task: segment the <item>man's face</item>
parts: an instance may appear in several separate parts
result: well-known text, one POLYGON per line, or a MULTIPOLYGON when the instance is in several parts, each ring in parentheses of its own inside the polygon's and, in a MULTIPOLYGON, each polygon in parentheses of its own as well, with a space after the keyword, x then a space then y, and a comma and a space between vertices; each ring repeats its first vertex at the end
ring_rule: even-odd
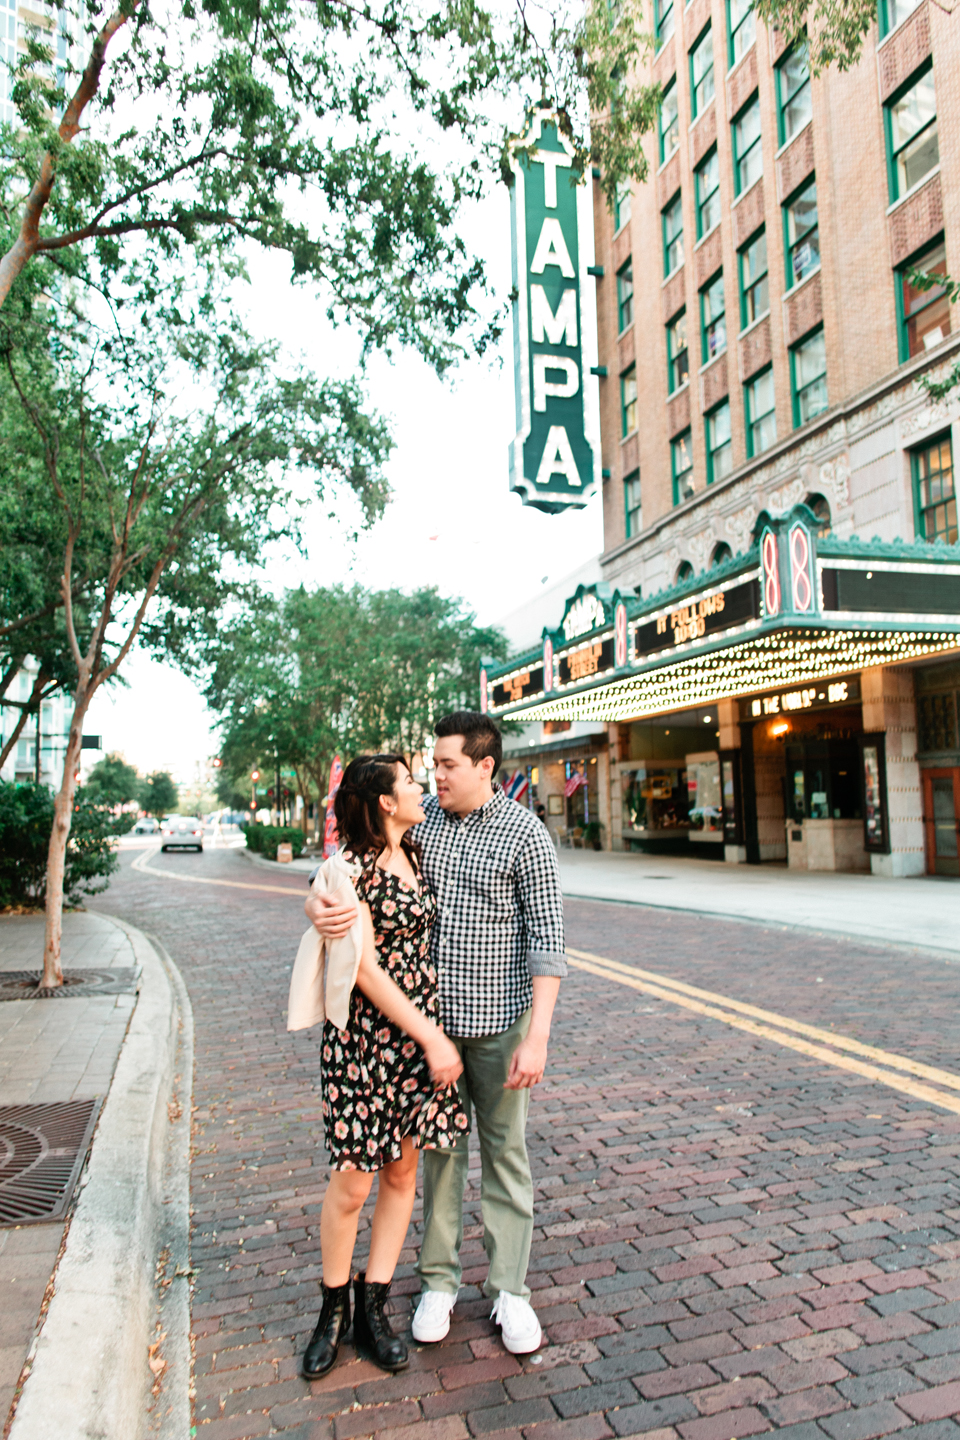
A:
POLYGON ((438 801, 441 808, 463 816, 479 808, 489 796, 493 760, 488 756, 475 764, 463 750, 463 736, 448 736, 436 739, 433 754, 438 801))

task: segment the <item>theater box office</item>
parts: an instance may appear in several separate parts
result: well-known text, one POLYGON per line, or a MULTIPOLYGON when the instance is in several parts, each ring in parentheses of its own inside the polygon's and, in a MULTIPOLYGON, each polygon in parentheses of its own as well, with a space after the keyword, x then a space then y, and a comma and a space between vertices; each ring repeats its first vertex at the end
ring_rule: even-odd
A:
POLYGON ((556 630, 545 630, 540 648, 480 673, 481 706, 493 715, 531 722, 603 722, 608 736, 606 775, 609 793, 597 802, 609 818, 609 847, 685 854, 743 863, 775 861, 813 870, 870 870, 879 874, 958 873, 960 778, 960 554, 943 543, 871 542, 818 535, 818 520, 803 504, 783 515, 760 514, 748 550, 647 599, 597 586, 581 587, 567 603, 556 630))

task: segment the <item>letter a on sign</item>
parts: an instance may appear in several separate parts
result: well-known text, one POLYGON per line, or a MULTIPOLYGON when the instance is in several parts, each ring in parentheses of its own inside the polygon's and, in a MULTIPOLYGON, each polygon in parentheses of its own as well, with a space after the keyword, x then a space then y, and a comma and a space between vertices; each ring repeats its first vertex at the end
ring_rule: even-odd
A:
POLYGON ((511 486, 526 503, 551 513, 582 506, 599 479, 599 454, 585 407, 582 301, 581 210, 588 225, 591 205, 575 164, 573 148, 559 127, 555 113, 544 109, 533 112, 523 135, 518 137, 511 161, 513 180, 511 198, 513 253, 517 433, 510 447, 511 486))

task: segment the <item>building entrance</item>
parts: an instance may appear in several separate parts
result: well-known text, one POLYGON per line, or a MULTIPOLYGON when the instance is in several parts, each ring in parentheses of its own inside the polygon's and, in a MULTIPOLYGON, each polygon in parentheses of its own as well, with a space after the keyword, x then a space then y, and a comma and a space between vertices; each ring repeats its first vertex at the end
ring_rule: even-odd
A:
POLYGON ((928 873, 951 876, 960 876, 960 766, 923 770, 924 800, 924 820, 925 824, 928 873))

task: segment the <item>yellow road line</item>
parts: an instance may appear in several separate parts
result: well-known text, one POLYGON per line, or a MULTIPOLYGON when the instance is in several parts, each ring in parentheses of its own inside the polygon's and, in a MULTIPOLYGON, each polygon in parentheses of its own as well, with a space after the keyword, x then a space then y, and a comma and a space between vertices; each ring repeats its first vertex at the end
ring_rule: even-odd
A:
POLYGON ((875 1060, 888 1067, 906 1072, 952 1089, 960 1090, 960 1076, 955 1074, 864 1043, 852 1038, 742 1002, 680 982, 668 977, 586 952, 567 950, 569 955, 601 965, 616 972, 646 979, 671 990, 706 1001, 828 1044, 842 1050, 875 1060))
MULTIPOLYGON (((203 885, 210 885, 249 890, 266 891, 288 895, 297 896, 300 892, 290 887, 279 887, 274 885, 245 882, 237 882, 218 878, 192 876, 175 872, 166 872, 154 868, 146 863, 153 851, 148 851, 131 863, 131 869, 168 879, 203 885)), ((306 889, 302 894, 306 899, 306 889)))
MULTIPOLYGON (((704 1003, 666 985, 632 977, 643 973, 626 966, 612 967, 611 962, 572 958, 582 953, 568 951, 570 963, 579 969, 665 1000, 753 1035, 793 1050, 801 1054, 882 1084, 929 1104, 960 1114, 960 1099, 917 1083, 902 1076, 802 1039, 784 1030, 760 1023, 727 1009, 704 1003)), ((906 1063, 905 1058, 891 1055, 890 1059, 906 1063)))

